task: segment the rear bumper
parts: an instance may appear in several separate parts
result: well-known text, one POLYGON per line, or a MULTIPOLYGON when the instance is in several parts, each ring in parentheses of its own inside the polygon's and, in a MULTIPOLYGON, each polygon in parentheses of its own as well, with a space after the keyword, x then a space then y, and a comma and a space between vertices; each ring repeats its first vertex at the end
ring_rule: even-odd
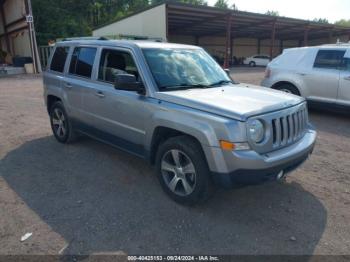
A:
POLYGON ((284 175, 292 171, 302 164, 309 156, 313 151, 316 138, 316 131, 310 129, 304 136, 303 138, 296 143, 290 146, 267 154, 261 155, 253 151, 232 152, 224 157, 227 170, 226 172, 218 172, 212 169, 213 178, 216 183, 224 187, 231 187, 236 184, 255 184, 270 180, 276 180, 278 175, 282 170, 284 175))

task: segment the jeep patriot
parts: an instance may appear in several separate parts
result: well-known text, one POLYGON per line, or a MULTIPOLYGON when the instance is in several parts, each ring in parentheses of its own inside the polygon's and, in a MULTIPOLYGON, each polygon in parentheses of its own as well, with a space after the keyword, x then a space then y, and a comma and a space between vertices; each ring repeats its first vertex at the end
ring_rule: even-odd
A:
POLYGON ((86 135, 146 159, 155 167, 158 178, 163 189, 173 200, 183 204, 193 204, 208 199, 215 183, 229 188, 237 184, 256 183, 264 181, 281 179, 288 173, 305 161, 312 152, 317 134, 309 123, 306 103, 304 98, 279 91, 251 85, 238 83, 231 79, 207 52, 196 46, 146 41, 70 39, 56 44, 44 76, 44 95, 54 136, 61 143, 71 143, 78 135, 86 135))

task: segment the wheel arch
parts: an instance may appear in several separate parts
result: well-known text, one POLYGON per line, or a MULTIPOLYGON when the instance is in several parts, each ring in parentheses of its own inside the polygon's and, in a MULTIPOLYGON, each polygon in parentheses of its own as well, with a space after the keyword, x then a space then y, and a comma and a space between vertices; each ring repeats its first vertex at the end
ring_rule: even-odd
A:
POLYGON ((47 96, 47 112, 50 113, 50 110, 53 104, 58 101, 62 101, 61 98, 57 97, 59 96, 51 95, 51 94, 47 96))
POLYGON ((205 156, 204 151, 201 142, 192 134, 187 133, 174 128, 172 128, 165 126, 157 126, 153 131, 152 139, 151 139, 149 155, 149 160, 152 165, 155 164, 156 155, 159 147, 161 144, 170 138, 180 136, 185 136, 189 137, 195 141, 198 145, 202 151, 205 156))
POLYGON ((276 89, 281 86, 286 84, 291 85, 296 88, 300 95, 302 96, 303 94, 300 89, 298 85, 293 81, 285 80, 281 81, 278 81, 274 83, 271 87, 272 89, 276 89))

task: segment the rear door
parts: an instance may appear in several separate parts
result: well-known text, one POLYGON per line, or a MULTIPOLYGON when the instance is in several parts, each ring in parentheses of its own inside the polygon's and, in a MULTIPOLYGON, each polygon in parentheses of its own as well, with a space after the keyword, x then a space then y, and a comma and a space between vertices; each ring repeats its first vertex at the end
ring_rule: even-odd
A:
POLYGON ((336 103, 338 93, 339 83, 340 68, 341 64, 345 51, 346 50, 335 49, 322 49, 317 51, 313 64, 311 69, 307 70, 298 71, 298 73, 303 80, 306 86, 305 90, 305 95, 307 99, 322 102, 336 103))
POLYGON ((68 71, 65 76, 62 84, 64 89, 66 93, 67 100, 69 101, 69 105, 70 115, 73 121, 82 121, 84 113, 82 106, 82 98, 88 87, 92 86, 93 84, 91 80, 92 72, 93 65, 95 60, 97 49, 96 47, 88 46, 80 46, 72 48, 71 53, 71 59, 69 65, 68 71))
POLYGON ((345 57, 344 57, 340 73, 339 87, 338 96, 338 104, 341 105, 346 106, 350 106, 350 49, 348 52, 349 54, 345 57))
MULTIPOLYGON (((46 90, 49 94, 55 94, 60 97, 62 97, 62 82, 64 78, 64 74, 65 66, 69 51, 69 47, 67 46, 57 46, 55 49, 51 59, 51 61, 47 69, 44 73, 44 86, 46 90)), ((66 107, 67 101, 63 101, 66 102, 65 105, 66 107)))

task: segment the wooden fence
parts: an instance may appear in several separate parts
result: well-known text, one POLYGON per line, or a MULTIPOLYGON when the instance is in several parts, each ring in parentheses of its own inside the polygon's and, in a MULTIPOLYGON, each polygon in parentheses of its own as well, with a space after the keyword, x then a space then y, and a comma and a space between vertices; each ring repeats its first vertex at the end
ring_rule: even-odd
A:
POLYGON ((48 61, 49 58, 51 53, 54 48, 53 46, 39 46, 39 54, 41 63, 43 70, 46 68, 48 61))

